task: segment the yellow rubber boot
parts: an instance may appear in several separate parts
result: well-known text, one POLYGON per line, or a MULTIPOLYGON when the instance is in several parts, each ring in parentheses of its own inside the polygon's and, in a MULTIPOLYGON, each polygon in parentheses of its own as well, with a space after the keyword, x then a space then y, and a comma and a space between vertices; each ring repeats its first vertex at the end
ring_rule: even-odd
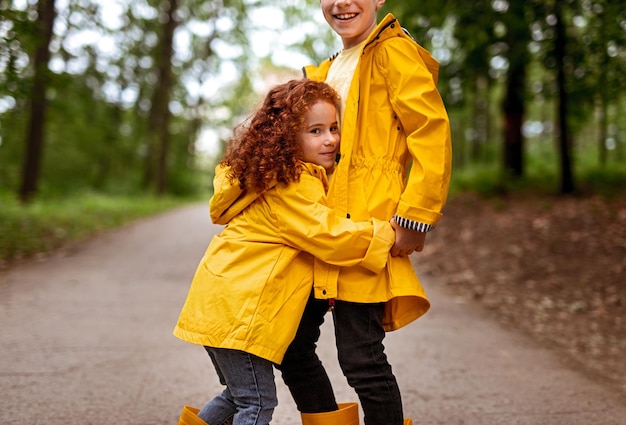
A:
POLYGON ((358 403, 339 403, 337 411, 318 413, 301 413, 302 425, 359 425, 359 418, 358 403))
POLYGON ((180 416, 178 425, 209 425, 201 419, 198 415, 199 409, 189 406, 185 405, 180 416))

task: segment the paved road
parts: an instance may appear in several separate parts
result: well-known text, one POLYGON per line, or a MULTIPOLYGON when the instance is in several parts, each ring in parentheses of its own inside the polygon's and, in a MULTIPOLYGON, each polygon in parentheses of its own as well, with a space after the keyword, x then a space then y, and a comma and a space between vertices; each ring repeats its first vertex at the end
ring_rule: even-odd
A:
MULTIPOLYGON (((178 340, 170 335, 196 265, 213 233, 218 229, 209 223, 207 207, 202 205, 182 209, 105 234, 61 256, 26 264, 0 273, 0 423, 8 425, 155 425, 176 424, 182 404, 200 405, 220 388, 203 349, 178 340)), ((451 425, 617 425, 626 424, 626 399, 623 394, 564 365, 557 356, 524 337, 491 321, 475 306, 458 302, 443 291, 436 281, 429 280, 425 283, 434 305, 426 317, 387 337, 387 351, 401 386, 406 413, 418 425, 446 424, 451 425)), ((324 325, 320 352, 334 380, 340 402, 357 400, 339 372, 334 355, 331 322, 324 325)), ((279 377, 279 405, 273 422, 278 425, 299 424, 299 417, 279 377)))

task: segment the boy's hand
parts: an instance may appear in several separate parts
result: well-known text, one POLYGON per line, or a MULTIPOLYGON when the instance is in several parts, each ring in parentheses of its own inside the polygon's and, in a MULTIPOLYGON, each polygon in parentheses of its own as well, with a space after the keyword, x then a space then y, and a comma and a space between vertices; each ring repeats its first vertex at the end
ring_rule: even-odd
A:
POLYGON ((416 251, 420 252, 423 250, 427 233, 413 230, 407 229, 398 225, 394 219, 391 219, 390 222, 396 233, 395 236, 395 242, 390 252, 393 257, 402 257, 407 256, 416 251))

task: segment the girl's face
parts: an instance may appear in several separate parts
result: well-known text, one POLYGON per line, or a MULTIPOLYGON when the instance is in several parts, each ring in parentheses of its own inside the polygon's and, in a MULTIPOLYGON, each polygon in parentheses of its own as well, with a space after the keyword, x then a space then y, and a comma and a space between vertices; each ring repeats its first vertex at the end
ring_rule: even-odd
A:
POLYGON ((335 106, 331 103, 321 100, 313 104, 305 117, 304 127, 299 136, 303 154, 301 159, 306 162, 313 163, 324 167, 327 171, 331 171, 335 164, 335 158, 339 148, 340 136, 338 121, 338 115, 335 106))
POLYGON ((377 24, 377 12, 384 4, 386 0, 320 0, 320 2, 324 17, 333 30, 341 37, 344 49, 353 47, 364 41, 375 28, 377 24))

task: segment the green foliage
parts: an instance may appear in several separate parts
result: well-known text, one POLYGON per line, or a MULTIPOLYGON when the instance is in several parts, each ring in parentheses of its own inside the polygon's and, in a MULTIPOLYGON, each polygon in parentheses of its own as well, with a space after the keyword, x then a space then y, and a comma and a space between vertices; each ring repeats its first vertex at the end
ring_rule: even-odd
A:
MULTIPOLYGON (((122 13, 118 19, 110 19, 101 13, 110 2, 88 0, 60 5, 51 54, 45 136, 38 194, 43 200, 87 191, 118 195, 144 193, 150 124, 148 119, 159 76, 159 49, 165 8, 160 0, 119 3, 122 13)), ((554 1, 532 0, 524 2, 443 0, 434 2, 387 1, 379 16, 392 11, 413 36, 441 61, 439 87, 451 117, 454 145, 455 177, 460 188, 488 193, 517 190, 518 179, 500 172, 504 137, 502 102, 507 93, 507 80, 512 64, 528 61, 526 84, 520 84, 527 122, 552 124, 552 128, 525 138, 524 159, 527 173, 522 180, 552 190, 558 186, 559 155, 551 141, 558 135, 556 109, 553 6, 554 1)), ((169 149, 167 159, 167 193, 187 196, 206 191, 215 159, 206 155, 195 144, 208 128, 215 142, 223 144, 232 133, 232 128, 246 116, 268 83, 287 76, 284 65, 272 64, 272 51, 264 58, 255 57, 252 38, 260 28, 277 28, 273 23, 252 21, 255 10, 275 7, 276 22, 284 21, 283 27, 276 29, 282 43, 299 55, 293 69, 322 60, 340 48, 340 40, 324 21, 318 0, 280 0, 270 4, 259 0, 187 0, 180 5, 177 38, 187 42, 170 61, 173 84, 170 97, 169 149)), ((620 2, 575 0, 562 3, 567 31, 566 69, 576 177, 584 190, 606 190, 600 182, 620 180, 619 165, 626 159, 626 116, 625 111, 626 67, 626 12, 620 2)), ((0 2, 0 192, 17 191, 21 181, 28 122, 32 76, 31 59, 37 44, 35 2, 0 2)))
POLYGON ((293 34, 292 39, 289 43, 289 50, 309 58, 307 62, 299 64, 298 69, 305 65, 319 63, 341 49, 341 39, 334 33, 326 22, 321 11, 319 0, 280 0, 273 2, 284 14, 286 28, 281 30, 293 34))
POLYGON ((466 167, 460 170, 454 169, 453 170, 449 196, 453 198, 464 192, 476 192, 482 195, 489 196, 494 196, 502 193, 503 189, 501 179, 501 173, 498 167, 493 166, 489 167, 482 166, 480 167, 466 167))
POLYGON ((613 170, 601 174, 606 181, 620 180, 619 165, 625 159, 626 137, 623 93, 626 88, 626 32, 624 28, 626 13, 621 3, 604 0, 559 2, 566 30, 564 62, 555 60, 555 1, 533 0, 522 2, 479 0, 471 2, 443 0, 438 2, 387 2, 381 13, 393 12, 419 43, 430 49, 441 62, 439 89, 449 110, 454 142, 455 187, 485 193, 497 193, 519 190, 532 186, 550 192, 557 190, 563 165, 558 151, 552 142, 564 133, 572 143, 560 145, 571 147, 576 179, 581 186, 578 190, 607 190, 589 170, 601 170, 607 162, 613 170), (510 99, 511 89, 516 90, 517 110, 522 112, 526 125, 541 125, 540 134, 525 134, 524 140, 522 177, 502 172, 502 146, 506 139, 504 122, 508 111, 503 100, 510 99), (558 96, 556 78, 559 67, 564 71, 567 96, 567 128, 559 128, 557 109, 558 96), (513 75, 524 78, 510 84, 513 75))
MULTIPOLYGON (((87 190, 115 194, 131 194, 143 191, 146 177, 148 131, 155 128, 148 122, 161 69, 170 68, 173 82, 169 98, 170 124, 168 130, 170 143, 165 164, 167 171, 166 192, 180 194, 196 194, 204 184, 202 163, 208 161, 193 146, 204 128, 230 127, 240 112, 231 113, 229 117, 212 112, 234 104, 242 108, 253 90, 239 90, 238 83, 251 81, 247 72, 252 54, 249 49, 249 10, 263 4, 246 0, 225 0, 213 2, 190 0, 182 3, 176 15, 180 40, 188 41, 187 48, 177 49, 170 64, 162 64, 160 47, 165 4, 159 0, 140 3, 124 2, 112 10, 122 11, 118 19, 100 13, 108 6, 107 2, 90 0, 59 5, 46 91, 48 104, 44 126, 43 154, 38 181, 39 196, 48 198, 87 190), (233 82, 224 83, 213 81, 228 63, 239 75, 229 75, 233 82), (226 58, 217 53, 226 47, 237 52, 226 58), (216 95, 206 90, 222 84, 216 95)), ((32 78, 32 55, 37 46, 35 3, 0 2, 0 191, 16 191, 21 184, 30 105, 29 90, 32 78)))
MULTIPOLYGON (((497 197, 511 193, 536 193, 544 195, 553 195, 558 193, 558 169, 555 152, 551 152, 545 145, 537 151, 528 162, 528 170, 524 177, 516 179, 508 179, 499 165, 472 164, 466 167, 453 169, 450 196, 454 197, 466 192, 474 192, 486 197, 497 197)), ((577 172, 575 176, 578 186, 577 194, 597 194, 608 198, 626 196, 626 162, 613 162, 606 166, 600 166, 595 162, 582 160, 578 162, 577 172)), ((583 152, 591 153, 592 149, 588 149, 583 152)))
POLYGON ((145 196, 121 197, 114 197, 97 194, 86 194, 52 200, 38 200, 26 206, 19 205, 15 198, 4 193, 0 197, 0 265, 18 259, 52 251, 82 240, 106 230, 122 226, 134 220, 168 210, 191 202, 194 198, 183 198, 165 197, 157 198, 145 196))
MULTIPOLYGON (((87 0, 59 7, 47 91, 48 107, 44 129, 45 139, 38 197, 32 205, 20 206, 13 198, 20 184, 28 122, 33 53, 37 47, 35 2, 0 2, 0 262, 45 252, 146 215, 171 208, 197 196, 208 197, 215 160, 199 150, 196 142, 207 128, 222 146, 236 125, 251 111, 268 81, 287 78, 293 70, 271 63, 272 57, 256 58, 252 48, 252 33, 268 23, 250 21, 256 8, 277 7, 285 21, 279 37, 304 62, 292 64, 294 69, 323 60, 340 48, 340 40, 325 23, 317 0, 280 0, 271 4, 258 0, 187 0, 180 5, 177 35, 189 42, 170 61, 173 84, 170 97, 169 147, 167 161, 167 195, 159 200, 147 196, 143 185, 146 172, 148 122, 154 91, 158 85, 164 4, 159 0, 119 3, 124 10, 119 20, 106 19, 101 13, 107 2, 87 0)), ((553 0, 531 0, 523 2, 442 0, 433 2, 388 1, 379 16, 392 11, 420 44, 430 49, 441 62, 439 87, 448 108, 453 132, 454 166, 451 196, 470 190, 489 196, 518 192, 557 193, 560 167, 557 148, 555 71, 558 65, 565 66, 574 152, 575 178, 580 192, 593 192, 608 196, 623 196, 626 185, 626 61, 626 11, 621 3, 605 0, 561 2, 567 31, 566 64, 557 64, 554 58, 553 0), (541 124, 542 131, 525 137, 525 173, 520 179, 503 172, 503 105, 511 66, 527 60, 527 82, 522 85, 526 123, 541 124)))
POLYGON ((601 195, 607 198, 618 198, 626 196, 626 165, 623 163, 613 163, 606 166, 594 166, 583 170, 580 185, 581 192, 589 193, 593 193, 601 195))

